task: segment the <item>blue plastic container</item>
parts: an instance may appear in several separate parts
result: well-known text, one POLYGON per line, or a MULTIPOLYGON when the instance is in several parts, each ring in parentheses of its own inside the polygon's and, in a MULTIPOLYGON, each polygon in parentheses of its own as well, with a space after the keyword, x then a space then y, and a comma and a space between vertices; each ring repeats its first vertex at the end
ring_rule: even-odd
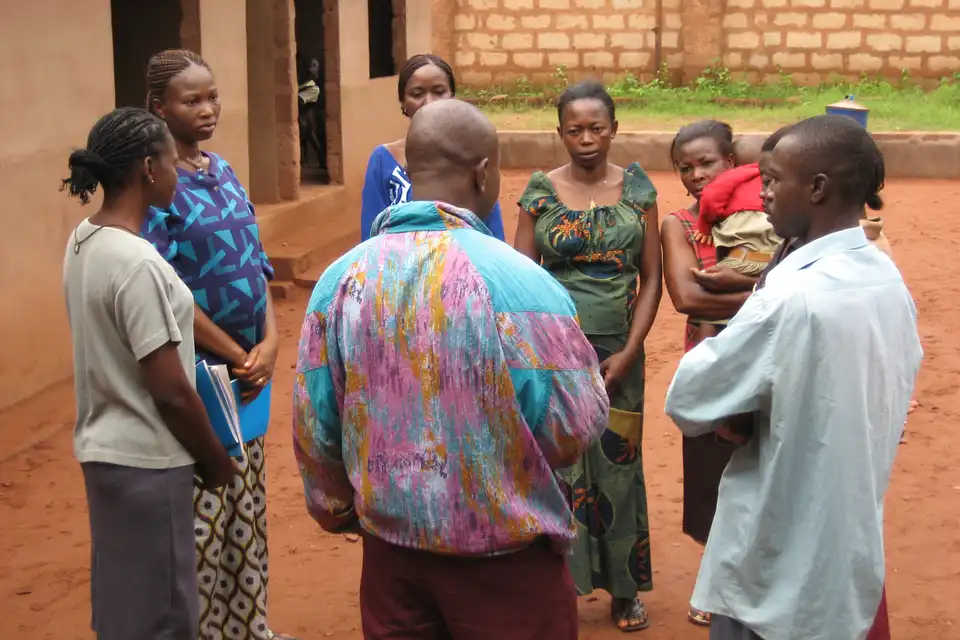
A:
POLYGON ((826 113, 830 115, 841 115, 849 117, 855 120, 865 129, 867 128, 869 109, 855 102, 853 95, 848 95, 844 100, 831 104, 826 107, 826 113))

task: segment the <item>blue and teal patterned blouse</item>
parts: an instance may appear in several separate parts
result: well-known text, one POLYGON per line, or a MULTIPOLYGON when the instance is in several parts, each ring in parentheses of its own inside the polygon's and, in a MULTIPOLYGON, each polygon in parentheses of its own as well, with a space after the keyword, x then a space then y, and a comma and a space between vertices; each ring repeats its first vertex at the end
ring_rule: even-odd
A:
MULTIPOLYGON (((211 162, 207 171, 191 171, 177 168, 179 178, 174 203, 167 209, 152 208, 141 232, 174 268, 193 293, 197 305, 246 352, 263 340, 266 316, 268 281, 273 278, 273 270, 261 244, 253 206, 230 165, 217 154, 205 153, 211 162)), ((213 364, 224 361, 197 348, 197 359, 213 364)))

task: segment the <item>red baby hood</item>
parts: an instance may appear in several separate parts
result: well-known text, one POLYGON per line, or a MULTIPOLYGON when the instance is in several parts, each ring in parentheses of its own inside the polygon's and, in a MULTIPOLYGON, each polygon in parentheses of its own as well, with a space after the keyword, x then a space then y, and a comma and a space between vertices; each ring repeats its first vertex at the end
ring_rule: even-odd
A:
POLYGON ((742 211, 763 211, 763 205, 760 196, 762 185, 758 164, 754 163, 730 169, 722 174, 706 187, 701 194, 698 224, 698 231, 707 234, 711 233, 713 225, 734 213, 742 211))

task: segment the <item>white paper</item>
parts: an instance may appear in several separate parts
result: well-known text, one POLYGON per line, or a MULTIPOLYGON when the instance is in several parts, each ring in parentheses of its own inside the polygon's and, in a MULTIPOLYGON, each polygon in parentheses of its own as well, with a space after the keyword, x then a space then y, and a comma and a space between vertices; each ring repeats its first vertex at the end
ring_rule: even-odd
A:
POLYGON ((238 443, 243 444, 243 439, 241 434, 238 409, 235 397, 233 393, 228 371, 226 365, 214 365, 216 366, 208 367, 217 386, 218 397, 227 419, 231 432, 238 443))

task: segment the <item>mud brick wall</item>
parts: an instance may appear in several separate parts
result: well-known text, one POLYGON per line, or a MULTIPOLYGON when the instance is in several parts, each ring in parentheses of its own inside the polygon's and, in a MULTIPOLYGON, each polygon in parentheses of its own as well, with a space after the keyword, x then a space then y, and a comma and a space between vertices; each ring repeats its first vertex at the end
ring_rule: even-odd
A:
POLYGON ((837 76, 856 78, 863 72, 898 77, 904 68, 917 77, 940 78, 960 71, 960 0, 661 0, 659 12, 656 0, 434 0, 434 50, 454 63, 462 84, 476 87, 511 83, 520 77, 535 83, 550 81, 561 66, 571 78, 590 76, 609 80, 629 72, 644 79, 655 75, 658 60, 666 65, 677 79, 689 80, 717 61, 756 80, 775 75, 781 70, 793 74, 798 82, 815 83, 837 76))

